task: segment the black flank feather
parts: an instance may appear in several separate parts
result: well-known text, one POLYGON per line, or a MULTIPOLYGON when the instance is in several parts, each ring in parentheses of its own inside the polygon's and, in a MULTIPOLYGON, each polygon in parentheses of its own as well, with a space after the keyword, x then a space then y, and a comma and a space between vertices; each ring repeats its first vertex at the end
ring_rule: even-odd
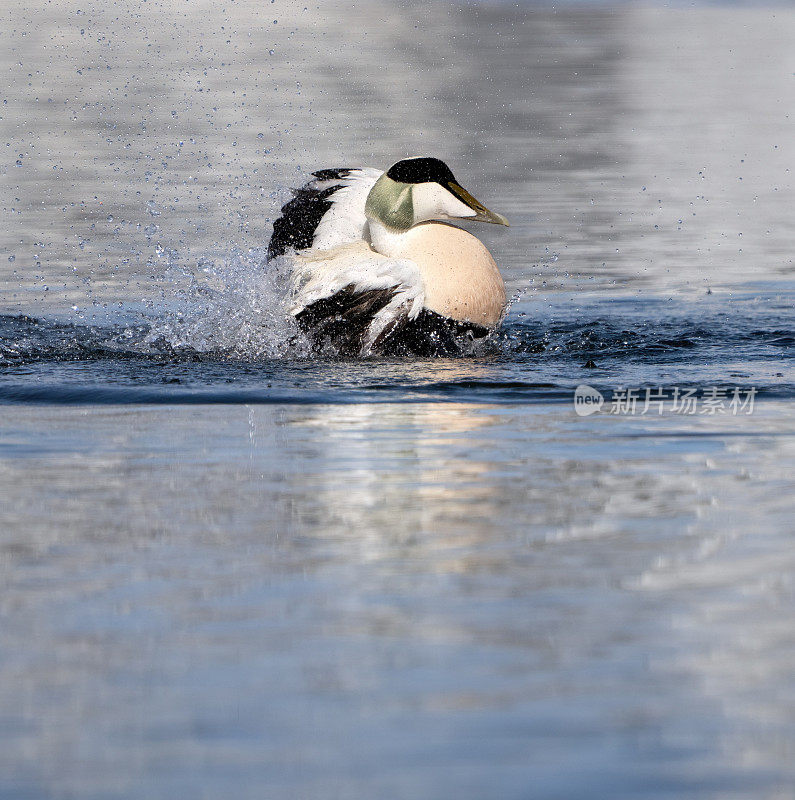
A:
MULTIPOLYGON (((367 329, 373 318, 394 296, 395 289, 356 291, 353 286, 348 286, 334 295, 315 302, 300 312, 295 319, 309 337, 317 353, 332 351, 338 356, 353 357, 360 355, 367 329)), ((451 357, 463 355, 473 343, 484 340, 489 334, 489 330, 481 325, 454 321, 424 308, 413 321, 401 316, 385 329, 373 344, 373 352, 382 356, 398 356, 451 357)))
POLYGON ((351 284, 332 296, 319 300, 302 310, 296 317, 298 323, 311 339, 315 349, 321 350, 329 346, 340 356, 355 356, 360 353, 367 329, 375 314, 388 304, 394 295, 395 289, 376 289, 357 292, 351 284))

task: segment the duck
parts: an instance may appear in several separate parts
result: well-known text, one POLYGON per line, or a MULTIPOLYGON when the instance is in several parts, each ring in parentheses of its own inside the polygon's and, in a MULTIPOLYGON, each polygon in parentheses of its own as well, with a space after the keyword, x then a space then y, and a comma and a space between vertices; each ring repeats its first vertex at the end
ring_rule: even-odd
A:
POLYGON ((308 183, 295 190, 275 221, 267 252, 267 262, 281 259, 288 264, 291 300, 289 312, 316 352, 349 357, 380 355, 453 356, 488 338, 500 326, 506 307, 505 284, 493 256, 478 238, 451 221, 474 221, 509 226, 506 217, 485 207, 457 181, 449 167, 440 158, 420 156, 399 160, 385 171, 372 168, 336 168, 316 170, 308 183))

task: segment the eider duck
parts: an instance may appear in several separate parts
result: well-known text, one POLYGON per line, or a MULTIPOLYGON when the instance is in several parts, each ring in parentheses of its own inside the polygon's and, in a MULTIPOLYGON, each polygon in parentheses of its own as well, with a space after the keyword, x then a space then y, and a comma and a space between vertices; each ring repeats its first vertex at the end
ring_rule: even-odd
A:
POLYGON ((437 158, 419 157, 400 160, 384 172, 372 168, 318 170, 281 210, 268 247, 268 260, 284 255, 289 259, 292 281, 292 314, 317 350, 345 356, 388 355, 452 355, 461 352, 462 343, 485 338, 500 322, 507 302, 503 280, 491 254, 476 237, 444 220, 469 220, 508 225, 506 218, 487 209, 460 185, 447 165, 437 158))

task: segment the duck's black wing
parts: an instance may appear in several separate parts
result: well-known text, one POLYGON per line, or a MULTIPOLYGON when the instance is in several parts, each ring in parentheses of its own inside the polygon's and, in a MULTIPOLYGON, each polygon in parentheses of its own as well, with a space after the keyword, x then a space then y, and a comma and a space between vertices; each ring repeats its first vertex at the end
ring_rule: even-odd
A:
POLYGON ((322 218, 332 206, 331 197, 344 185, 340 180, 350 174, 351 169, 322 169, 314 173, 314 179, 297 189, 293 189, 293 198, 281 208, 281 216, 274 222, 273 231, 268 248, 268 260, 283 254, 289 249, 302 250, 312 246, 316 230, 322 218))
POLYGON ((321 169, 313 173, 313 179, 300 188, 293 190, 293 198, 282 207, 280 217, 274 222, 272 234, 268 249, 268 260, 282 255, 291 249, 300 251, 312 248, 320 238, 325 249, 362 238, 365 223, 364 208, 369 190, 381 174, 379 170, 351 168, 321 169))

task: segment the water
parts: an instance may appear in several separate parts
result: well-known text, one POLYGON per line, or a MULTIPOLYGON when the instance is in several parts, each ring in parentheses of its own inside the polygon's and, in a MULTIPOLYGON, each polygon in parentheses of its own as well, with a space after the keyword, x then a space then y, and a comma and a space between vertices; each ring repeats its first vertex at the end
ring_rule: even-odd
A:
POLYGON ((794 398, 792 292, 776 292, 764 296, 736 296, 727 301, 706 296, 694 301, 561 295, 547 301, 532 318, 510 318, 496 335, 467 358, 322 360, 310 357, 298 331, 287 320, 278 322, 286 329, 278 332, 247 314, 211 320, 201 314, 165 318, 152 324, 88 325, 15 316, 0 317, 0 363, 5 367, 0 383, 0 402, 79 403, 312 403, 409 402, 420 400, 509 401, 536 402, 572 400, 572 387, 585 382, 608 392, 621 387, 652 387, 670 392, 676 387, 738 386, 756 388, 759 398, 794 398), (242 348, 250 348, 249 358, 241 355, 242 348))
POLYGON ((5 11, 0 31, 0 189, 4 210, 0 253, 0 798, 406 797, 790 797, 795 783, 793 480, 795 474, 792 180, 795 10, 784 7, 648 7, 416 4, 153 3, 58 3, 5 11), (502 268, 513 302, 500 335, 463 359, 314 359, 285 313, 284 274, 263 259, 270 223, 291 186, 319 166, 385 165, 417 152, 442 156, 476 197, 512 220, 510 230, 477 229, 502 268), (573 389, 585 383, 605 396, 600 413, 576 415, 573 389), (675 394, 695 389, 695 414, 674 406, 675 394), (620 405, 621 391, 636 388, 635 414, 620 405), (734 389, 755 404, 732 410, 734 389), (726 397, 712 414, 707 397, 717 390, 726 397), (646 390, 665 400, 643 407, 646 390))

